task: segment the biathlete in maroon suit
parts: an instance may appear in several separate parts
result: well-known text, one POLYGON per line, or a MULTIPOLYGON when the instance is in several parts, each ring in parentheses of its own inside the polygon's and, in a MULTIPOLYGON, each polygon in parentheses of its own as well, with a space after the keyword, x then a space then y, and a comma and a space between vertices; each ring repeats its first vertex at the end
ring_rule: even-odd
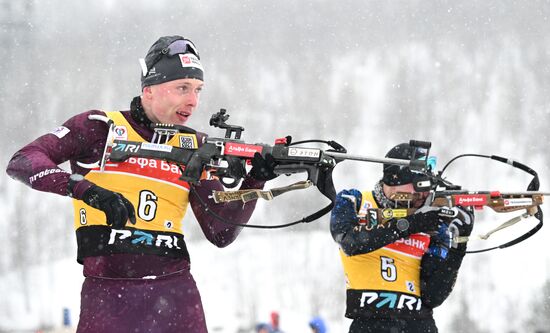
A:
MULTIPOLYGON (((247 223, 255 207, 255 203, 238 203, 214 204, 209 197, 213 190, 224 190, 219 180, 203 180, 192 188, 178 177, 182 174, 177 166, 160 160, 133 158, 121 163, 108 162, 103 171, 89 166, 101 159, 109 132, 108 121, 115 123, 114 134, 117 138, 135 141, 151 141, 153 134, 151 123, 159 123, 184 125, 197 106, 203 83, 203 71, 198 52, 191 41, 180 36, 169 36, 158 39, 151 47, 143 63, 142 94, 132 100, 129 111, 106 112, 93 110, 74 116, 54 131, 40 137, 17 152, 10 161, 7 171, 10 176, 38 190, 72 197, 75 211, 74 223, 78 247, 77 261, 82 264, 85 278, 81 295, 81 309, 78 332, 188 332, 199 333, 207 331, 200 295, 190 271, 190 261, 185 242, 182 221, 189 203, 206 238, 218 247, 226 246, 235 240, 242 228, 221 223, 208 214, 202 202, 210 204, 208 209, 234 223, 247 223), (66 161, 70 162, 72 175, 57 166, 66 161)), ((262 188, 265 181, 275 177, 272 166, 262 159, 254 158, 252 171, 242 182, 241 189, 262 188)), ((188 133, 185 144, 197 149, 206 135, 199 133, 188 133)))

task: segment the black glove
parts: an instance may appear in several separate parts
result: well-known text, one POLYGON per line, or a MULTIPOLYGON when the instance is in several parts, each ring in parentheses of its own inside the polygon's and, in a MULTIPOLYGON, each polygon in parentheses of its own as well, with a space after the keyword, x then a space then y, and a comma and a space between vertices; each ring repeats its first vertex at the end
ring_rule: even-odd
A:
POLYGON ((406 220, 409 221, 409 226, 408 231, 412 234, 423 232, 425 233, 438 231, 440 225, 444 223, 443 219, 440 214, 440 209, 436 207, 424 206, 416 211, 415 213, 407 217, 406 220))
POLYGON ((82 198, 83 201, 90 206, 103 211, 106 216, 106 221, 107 225, 111 226, 115 229, 119 229, 123 228, 129 219, 132 224, 136 223, 135 211, 133 205, 125 198, 120 194, 111 191, 95 185, 85 191, 82 198))
POLYGON ((466 251, 466 241, 460 241, 462 242, 454 241, 461 237, 470 236, 472 232, 473 228, 473 224, 474 218, 473 213, 459 208, 454 208, 458 211, 456 217, 450 219, 449 224, 449 231, 453 237, 452 247, 457 249, 461 251, 466 251))
POLYGON ((274 169, 276 165, 276 161, 271 154, 266 154, 265 158, 257 151, 252 159, 252 168, 250 171, 250 175, 257 180, 266 181, 276 178, 278 176, 274 173, 274 169))
POLYGON ((470 236, 472 232, 473 228, 473 214, 467 211, 461 209, 457 209, 458 213, 457 216, 450 220, 449 225, 449 229, 454 232, 458 236, 470 236))

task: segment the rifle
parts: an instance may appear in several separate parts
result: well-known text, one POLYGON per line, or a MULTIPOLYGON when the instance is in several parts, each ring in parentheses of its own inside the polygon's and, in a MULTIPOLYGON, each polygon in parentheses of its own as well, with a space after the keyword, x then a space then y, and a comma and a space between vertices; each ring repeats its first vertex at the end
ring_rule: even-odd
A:
MULTIPOLYGON (((496 191, 474 191, 451 190, 447 191, 432 191, 426 200, 426 204, 435 207, 471 207, 479 210, 488 207, 498 213, 505 213, 525 209, 530 216, 534 215, 537 210, 536 208, 542 204, 545 195, 550 195, 550 193, 540 192, 515 192, 503 193, 496 191)), ((406 207, 408 208, 382 209, 372 209, 378 214, 372 214, 372 218, 376 218, 377 223, 384 223, 388 220, 395 217, 403 217, 413 214, 418 208, 406 207)), ((399 192, 390 195, 390 199, 398 204, 398 206, 410 206, 411 202, 421 199, 421 193, 407 193, 399 192)))
MULTIPOLYGON (((334 141, 309 140, 292 143, 290 137, 277 139, 274 145, 263 144, 259 143, 251 144, 245 142, 240 139, 244 128, 240 126, 230 125, 225 122, 229 117, 224 108, 210 117, 210 126, 226 129, 225 138, 207 137, 200 147, 183 140, 191 135, 196 135, 196 131, 184 126, 161 124, 154 125, 155 135, 151 143, 120 140, 114 140, 110 144, 113 149, 106 149, 106 160, 121 162, 133 157, 149 158, 161 160, 177 164, 182 170, 181 180, 195 185, 200 181, 204 171, 208 172, 210 176, 216 176, 226 188, 234 188, 246 175, 245 165, 253 158, 255 153, 259 153, 264 157, 268 154, 272 155, 277 164, 274 169, 274 173, 280 175, 306 172, 308 181, 313 185, 319 185, 319 180, 338 163, 344 160, 352 160, 385 163, 407 166, 422 173, 426 170, 425 161, 413 160, 409 161, 397 159, 378 158, 347 154, 347 150, 341 145, 334 141), (328 145, 332 149, 326 150, 307 147, 301 147, 296 145, 311 142, 320 142, 328 145)), ((411 145, 429 150, 431 143, 411 140, 411 145)), ((330 199, 335 199, 328 193, 331 189, 320 189, 322 193, 330 199)), ((293 188, 303 188, 303 186, 296 186, 293 188)))
MULTIPOLYGON (((332 209, 336 194, 332 178, 332 170, 340 161, 351 160, 407 166, 421 173, 427 170, 426 161, 418 160, 413 156, 410 161, 390 158, 379 158, 347 154, 347 149, 335 141, 309 140, 292 142, 291 137, 277 139, 273 145, 259 143, 249 144, 240 139, 244 127, 226 124, 229 115, 224 108, 211 116, 209 125, 217 128, 225 129, 225 138, 207 137, 199 144, 196 131, 188 127, 168 124, 155 124, 153 142, 142 142, 117 139, 113 136, 114 124, 107 117, 90 115, 90 119, 103 120, 109 124, 110 129, 103 156, 100 161, 90 164, 79 163, 80 166, 90 168, 98 167, 102 172, 107 161, 122 162, 132 158, 140 158, 162 160, 176 165, 182 173, 180 179, 194 186, 202 179, 206 172, 207 178, 217 177, 226 188, 235 188, 246 175, 246 167, 257 152, 264 157, 268 154, 272 155, 276 163, 274 173, 278 175, 286 174, 307 173, 307 180, 287 186, 266 191, 254 190, 232 191, 214 191, 212 198, 217 203, 239 200, 246 202, 260 198, 270 200, 283 193, 294 190, 307 188, 313 185, 331 201, 330 205, 297 222, 310 222, 324 215, 332 209), (302 146, 308 143, 320 143, 330 146, 327 150, 302 146)), ((411 140, 410 145, 424 150, 428 156, 431 142, 411 140)), ((295 224, 291 223, 284 226, 295 224)))
MULTIPOLYGON (((543 215, 540 207, 543 203, 544 197, 550 194, 546 192, 537 192, 540 183, 536 172, 522 163, 494 155, 464 154, 454 158, 436 175, 425 175, 429 178, 431 190, 424 204, 441 208, 440 215, 453 218, 458 214, 454 207, 462 207, 468 209, 482 210, 485 206, 498 213, 504 213, 525 210, 525 212, 506 221, 497 227, 481 235, 477 235, 481 239, 486 240, 493 234, 498 231, 511 226, 524 219, 531 217, 536 217, 540 221, 535 227, 519 237, 501 245, 474 251, 467 251, 467 253, 478 253, 496 249, 502 249, 516 244, 530 237, 543 227, 543 215), (460 186, 453 184, 442 177, 444 170, 458 158, 468 156, 487 158, 508 164, 534 176, 525 192, 473 191, 462 190, 460 186)), ((404 218, 414 213, 418 208, 411 207, 412 202, 422 199, 422 193, 405 193, 399 192, 391 195, 389 199, 395 202, 395 207, 406 207, 404 208, 387 209, 375 208, 367 209, 365 216, 359 216, 368 221, 369 225, 383 224, 394 218, 404 218)), ((452 243, 463 243, 468 241, 471 237, 466 236, 452 235, 452 243)))

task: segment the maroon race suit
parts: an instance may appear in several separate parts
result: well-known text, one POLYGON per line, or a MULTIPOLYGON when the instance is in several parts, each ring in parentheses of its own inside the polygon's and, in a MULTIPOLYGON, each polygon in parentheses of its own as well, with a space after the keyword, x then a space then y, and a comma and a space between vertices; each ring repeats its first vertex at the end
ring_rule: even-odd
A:
MULTIPOLYGON (((78 258, 83 265, 84 281, 81 294, 81 309, 78 332, 188 332, 199 333, 207 331, 200 295, 190 271, 189 255, 178 258, 150 254, 118 253, 114 254, 78 258)), ((87 119, 90 114, 105 115, 101 110, 91 110, 70 118, 56 131, 42 136, 15 153, 8 165, 7 172, 12 178, 19 180, 34 189, 66 196, 69 174, 57 165, 69 160, 72 173, 87 174, 89 170, 80 166, 75 162, 90 163, 98 161, 102 156, 108 132, 107 124, 101 121, 87 119)), ((255 202, 244 204, 237 202, 216 205, 208 196, 215 190, 224 190, 218 180, 202 180, 200 185, 192 188, 189 197, 190 204, 204 234, 209 241, 219 247, 225 247, 235 240, 242 228, 220 222, 206 212, 197 196, 209 205, 210 210, 234 223, 247 223, 255 207, 255 202)), ((136 132, 149 142, 152 138, 153 131, 142 107, 140 96, 132 100, 130 110, 121 112, 136 132)), ((84 192, 94 184, 84 179, 73 187, 74 199, 81 199, 84 192)), ((264 183, 247 176, 241 185, 241 189, 262 188, 264 183)), ((198 133, 198 138, 205 135, 198 133)))

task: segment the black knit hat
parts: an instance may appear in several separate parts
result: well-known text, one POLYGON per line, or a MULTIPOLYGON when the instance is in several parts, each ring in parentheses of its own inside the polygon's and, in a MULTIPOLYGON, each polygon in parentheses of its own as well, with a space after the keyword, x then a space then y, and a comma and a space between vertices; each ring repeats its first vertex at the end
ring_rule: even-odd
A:
MULTIPOLYGON (((420 177, 425 177, 421 174, 411 171, 409 167, 390 164, 384 164, 383 169, 383 176, 382 180, 385 185, 394 186, 412 183, 420 177)), ((411 160, 414 152, 414 159, 420 159, 426 157, 426 152, 422 149, 412 147, 407 143, 403 143, 393 147, 384 157, 396 159, 411 160)))
POLYGON ((174 36, 168 36, 160 37, 150 48, 142 64, 142 72, 141 81, 142 89, 147 86, 158 84, 178 79, 189 78, 197 79, 203 81, 203 69, 198 52, 192 41, 181 36, 176 35, 174 36))

